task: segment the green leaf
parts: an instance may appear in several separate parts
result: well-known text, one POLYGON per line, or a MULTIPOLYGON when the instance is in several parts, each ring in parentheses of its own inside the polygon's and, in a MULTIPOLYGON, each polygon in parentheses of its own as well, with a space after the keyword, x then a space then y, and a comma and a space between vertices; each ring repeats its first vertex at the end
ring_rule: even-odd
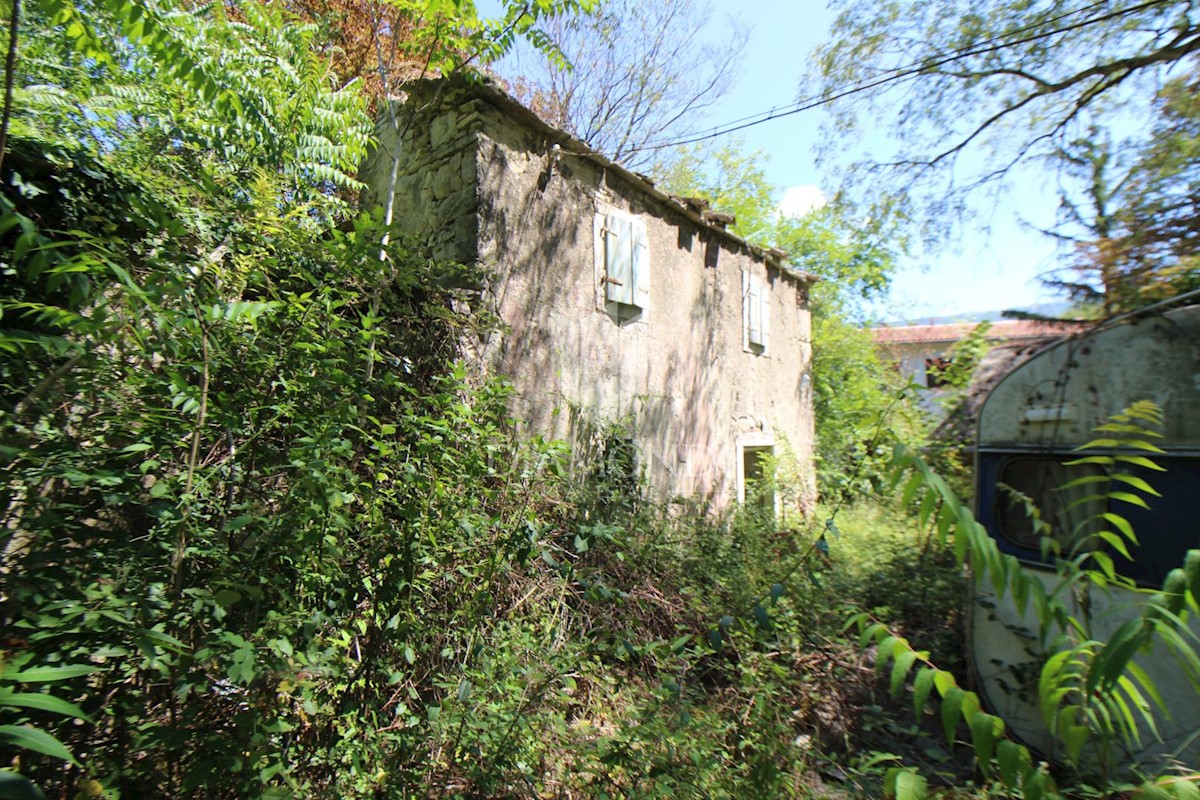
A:
POLYGON ((23 670, 19 672, 5 675, 6 679, 13 680, 24 683, 44 683, 70 679, 95 673, 99 671, 97 668, 84 665, 69 665, 58 667, 37 667, 23 670))
POLYGON ((893 696, 898 695, 910 670, 917 659, 917 653, 909 648, 900 652, 895 658, 891 674, 890 683, 890 690, 893 696))
POLYGON ((1124 672, 1129 661, 1146 640, 1141 619, 1137 618, 1127 621, 1114 633, 1092 662, 1085 685, 1086 691, 1091 692, 1098 687, 1111 687, 1124 672))
POLYGON ((1188 581, 1186 571, 1182 568, 1174 568, 1165 577, 1161 596, 1167 608, 1174 614, 1179 614, 1185 606, 1188 589, 1188 581))
POLYGON ((93 722, 82 709, 76 704, 48 694, 34 693, 13 693, 9 694, 0 694, 0 707, 6 706, 27 708, 55 713, 89 722, 93 722))
POLYGON ((1113 473, 1112 478, 1135 488, 1147 494, 1154 496, 1161 497, 1162 495, 1143 479, 1137 476, 1124 473, 1113 473))
POLYGON ((1184 568, 1188 579, 1189 591, 1196 602, 1200 603, 1200 550, 1194 549, 1188 551, 1186 555, 1184 568))
POLYGON ((1157 687, 1146 671, 1134 661, 1130 661, 1127 668, 1129 673, 1140 687, 1141 685, 1142 690, 1159 709, 1169 713, 1169 709, 1157 687))
POLYGON ((1112 500, 1122 501, 1150 511, 1150 507, 1142 497, 1128 492, 1116 491, 1111 491, 1108 496, 1112 500))
POLYGON ((251 515, 240 515, 225 522, 221 529, 226 532, 235 532, 245 527, 255 520, 255 517, 251 515))
POLYGON ((990 772, 990 764, 996 740, 1004 731, 1004 722, 999 718, 984 712, 979 712, 971 716, 969 720, 969 726, 971 730, 972 742, 980 766, 986 772, 990 772))
POLYGON ((942 705, 942 719, 944 732, 948 743, 953 744, 955 737, 955 733, 961 714, 965 693, 960 687, 953 686, 944 694, 942 705))
POLYGON ((886 668, 888 663, 892 658, 896 651, 895 645, 899 640, 894 636, 888 633, 878 644, 875 663, 876 669, 881 673, 886 668))
POLYGON ((1102 474, 1092 475, 1088 474, 1073 479, 1055 488, 1055 492, 1064 492, 1082 485, 1107 483, 1110 479, 1108 475, 1102 474))
POLYGON ((1025 800, 1042 800, 1045 794, 1046 775, 1039 769, 1031 767, 1024 772, 1022 783, 1022 793, 1025 800))
POLYGON ((924 800, 927 796, 927 782, 924 777, 908 769, 894 768, 888 774, 885 785, 890 785, 891 792, 896 800, 924 800))
POLYGON ((1064 466, 1089 465, 1109 466, 1113 464, 1114 458, 1110 456, 1094 455, 1074 459, 1063 462, 1064 466))
POLYGON ((0 742, 4 742, 18 748, 29 750, 63 760, 75 764, 79 764, 74 757, 63 743, 49 733, 29 726, 0 725, 0 742))
POLYGON ((1011 790, 1016 788, 1021 772, 1021 768, 1028 765, 1031 759, 1027 750, 1011 740, 1001 739, 997 744, 996 751, 1000 777, 1005 786, 1011 790))
POLYGON ((937 670, 933 667, 925 666, 920 669, 914 682, 913 693, 914 714, 920 718, 923 712, 929 696, 934 685, 937 670))
POLYGON ((1098 550, 1088 553, 1088 557, 1096 564, 1107 579, 1113 581, 1117 579, 1117 574, 1114 561, 1108 554, 1098 550))
POLYGON ((1103 541, 1128 560, 1133 559, 1123 538, 1110 531, 1099 531, 1096 535, 1103 541))
POLYGON ((17 773, 7 769, 0 769, 0 800, 46 800, 45 796, 38 787, 27 778, 17 773))
MULTIPOLYGON (((1059 734, 1065 745, 1069 761, 1073 764, 1079 764, 1083 749, 1087 741, 1089 733, 1087 726, 1067 721, 1068 715, 1064 714, 1061 718, 1059 729, 1059 734)), ((1076 709, 1069 707, 1062 710, 1073 717, 1076 709)))
POLYGON ((1116 461, 1127 463, 1144 468, 1161 472, 1166 471, 1166 468, 1146 457, 1133 455, 1119 454, 1114 457, 1116 461))
POLYGON ((754 605, 753 613, 757 624, 764 630, 770 630, 771 624, 769 616, 766 610, 760 605, 754 605))
POLYGON ((1196 787, 1195 778, 1185 776, 1177 777, 1160 778, 1157 784, 1170 792, 1178 800, 1200 800, 1200 788, 1196 787))
POLYGON ((1101 517, 1116 528, 1128 540, 1136 544, 1137 540, 1133 527, 1123 516, 1110 512, 1102 512, 1101 517))

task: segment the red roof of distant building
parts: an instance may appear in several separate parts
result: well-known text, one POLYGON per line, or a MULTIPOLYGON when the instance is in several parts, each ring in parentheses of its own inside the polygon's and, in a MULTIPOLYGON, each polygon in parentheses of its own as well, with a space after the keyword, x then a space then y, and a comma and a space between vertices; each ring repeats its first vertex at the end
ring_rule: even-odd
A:
MULTIPOLYGON (((965 338, 980 324, 969 322, 933 325, 885 326, 871 329, 876 344, 929 343, 955 342, 965 338)), ((1027 320, 1000 320, 992 323, 986 335, 989 341, 1008 340, 1021 340, 1064 335, 1075 328, 1069 325, 1027 320)))

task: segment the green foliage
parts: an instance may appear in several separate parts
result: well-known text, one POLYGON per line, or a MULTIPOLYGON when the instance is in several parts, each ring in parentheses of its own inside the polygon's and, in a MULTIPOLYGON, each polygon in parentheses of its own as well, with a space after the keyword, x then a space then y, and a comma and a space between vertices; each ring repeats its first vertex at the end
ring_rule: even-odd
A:
POLYGON ((905 251, 907 242, 900 229, 904 221, 897 210, 882 212, 864 220, 853 207, 837 202, 823 204, 799 216, 782 215, 779 206, 783 189, 770 181, 767 174, 767 157, 761 152, 746 153, 740 141, 717 148, 698 146, 682 150, 657 170, 666 190, 681 196, 699 196, 709 200, 714 208, 736 216, 735 231, 749 241, 783 250, 792 266, 820 277, 815 304, 822 313, 841 316, 853 315, 856 301, 874 298, 886 289, 896 257, 905 251))
POLYGON ((958 675, 965 675, 963 644, 965 635, 962 604, 963 586, 960 569, 951 549, 939 541, 934 527, 922 527, 914 516, 914 510, 877 502, 863 501, 839 511, 837 525, 840 535, 834 551, 838 569, 828 577, 838 595, 852 600, 855 607, 869 614, 873 619, 886 620, 890 627, 932 654, 936 663, 958 675))
MULTIPOLYGON (((78 705, 46 692, 30 691, 40 684, 53 683, 93 674, 97 669, 84 665, 72 665, 49 667, 26 667, 32 659, 32 654, 27 653, 0 662, 0 720, 6 720, 5 724, 0 725, 0 743, 16 750, 42 755, 79 765, 73 754, 57 737, 38 727, 29 724, 25 717, 30 711, 49 713, 92 724, 93 722, 78 705), (8 719, 23 724, 8 724, 8 719)), ((0 798, 7 800, 38 800, 45 797, 32 781, 17 772, 7 769, 0 769, 0 798)), ((0 659, 5 654, 0 650, 0 659)))
POLYGON ((397 0, 394 4, 403 16, 420 21, 405 44, 406 51, 422 61, 423 72, 447 74, 458 72, 474 64, 491 65, 522 41, 550 63, 567 68, 565 54, 545 24, 561 16, 587 14, 595 9, 598 0, 535 0, 529 3, 518 0, 503 0, 500 6, 501 15, 495 19, 478 16, 474 3, 451 0, 397 0))
POLYGON ((990 322, 985 321, 973 327, 968 335, 954 344, 947 354, 948 365, 937 373, 938 384, 956 391, 950 403, 961 402, 961 396, 968 386, 974 373, 991 346, 987 335, 992 326, 990 322))
POLYGON ((1155 90, 1196 52, 1196 23, 1185 2, 1140 3, 1127 0, 1102 5, 996 0, 898 0, 886 3, 839 1, 829 41, 814 53, 814 71, 806 82, 805 95, 832 99, 826 150, 835 157, 847 151, 846 138, 888 132, 848 180, 857 195, 866 201, 881 194, 926 202, 927 220, 943 231, 962 207, 963 193, 1001 178, 1018 166, 1051 154, 1058 145, 1086 134, 1093 125, 1127 131, 1129 118, 1151 119, 1155 90))
POLYGON ((1166 299, 1199 287, 1196 246, 1191 232, 1197 224, 1195 210, 1182 199, 1194 193, 1200 179, 1195 167, 1200 138, 1200 106, 1195 99, 1194 80, 1186 77, 1170 80, 1157 92, 1150 135, 1142 142, 1124 142, 1099 129, 1088 130, 1086 135, 1062 146, 1056 154, 1056 163, 1082 187, 1076 192, 1062 191, 1058 226, 1048 233, 1071 248, 1068 264, 1044 280, 1046 285, 1063 291, 1092 312, 1110 316, 1166 299))
MULTIPOLYGON (((1054 786, 934 660, 946 637, 918 644, 917 607, 949 604, 954 583, 941 552, 978 537, 943 483, 907 484, 905 503, 918 508, 929 535, 887 550, 874 565, 837 538, 838 526, 783 519, 754 504, 717 519, 644 504, 615 430, 597 430, 597 451, 572 464, 561 445, 521 441, 505 410, 508 388, 455 362, 456 344, 484 323, 456 312, 472 298, 440 287, 466 267, 429 263, 373 213, 355 213, 346 193, 367 131, 361 96, 329 83, 311 29, 291 26, 275 7, 190 9, 97 6, 86 18, 56 5, 31 11, 0 207, 4 286, 0 410, 3 673, 0 686, 4 755, 21 746, 20 771, 0 770, 0 796, 38 796, 31 779, 54 795, 255 797, 574 796, 806 797, 816 768, 840 761, 864 712, 846 690, 871 691, 835 627, 847 607, 895 610, 907 625, 902 637, 873 629, 892 688, 914 672, 922 703, 938 692, 948 727, 967 732, 988 775, 1032 798, 1054 786), (925 598, 880 595, 919 562, 929 579, 925 598)), ((1132 698, 1124 669, 1144 634, 1132 628, 1108 648, 1086 639, 1048 673, 1048 695, 1063 709, 1082 694, 1132 698)), ((851 759, 862 796, 918 797, 926 788, 921 774, 869 757, 851 759)), ((1200 582, 1200 555, 1170 580, 1150 624, 1164 637, 1200 582)), ((1137 443, 1144 409, 1136 409, 1103 437, 1137 443)), ((1097 721, 1060 716, 1065 736, 1105 737, 1097 721)), ((1166 778, 1150 789, 1183 797, 1188 783, 1166 778)), ((983 553, 977 574, 1015 566, 983 553)), ((453 21, 454 6, 436 2, 428 9, 453 21)), ((1113 518, 1097 537, 1127 535, 1113 518)), ((786 496, 787 469, 779 469, 773 489, 786 496)), ((478 45, 478 27, 453 30, 478 45)), ((1084 548, 1079 565, 1104 567, 1084 548)))
MULTIPOLYGON (((475 324, 451 310, 461 297, 433 288, 455 267, 419 259, 376 216, 354 214, 347 197, 371 127, 356 86, 334 87, 311 28, 293 24, 278 6, 221 7, 33 6, 25 26, 0 216, 4 263, 0 425, 4 656, 17 680, 58 680, 55 695, 0 688, 4 746, 24 748, 20 769, 55 793, 94 796, 402 796, 435 774, 474 782, 483 794, 519 773, 544 721, 532 710, 559 674, 553 649, 536 647, 554 630, 500 614, 514 575, 550 549, 532 499, 557 475, 557 452, 518 446, 505 416, 502 384, 477 385, 461 367, 447 368, 456 340, 475 324), (485 751, 491 772, 469 766, 485 751), (503 725, 479 725, 483 711, 503 725)), ((33 792, 23 778, 4 772, 5 793, 33 792)))
POLYGON ((818 484, 825 497, 868 497, 886 486, 891 456, 890 437, 879 435, 884 430, 894 431, 915 447, 921 441, 923 419, 908 401, 911 391, 901 386, 892 368, 881 361, 869 331, 850 324, 836 315, 813 314, 813 399, 816 422, 818 484))

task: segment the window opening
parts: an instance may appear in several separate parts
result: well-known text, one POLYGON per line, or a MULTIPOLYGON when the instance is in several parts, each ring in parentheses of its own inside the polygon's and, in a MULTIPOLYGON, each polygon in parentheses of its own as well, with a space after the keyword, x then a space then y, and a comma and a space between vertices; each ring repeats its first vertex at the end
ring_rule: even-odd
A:
POLYGON ((925 370, 926 386, 929 388, 939 388, 948 386, 948 377, 947 373, 952 363, 952 359, 948 357, 932 357, 925 359, 925 370))
POLYGON ((1063 489, 1066 484, 1081 477, 1101 476, 1105 473, 1096 465, 1074 465, 1067 467, 1061 461, 1050 458, 1021 458, 1008 459, 1000 468, 997 481, 1010 489, 998 491, 996 520, 1002 536, 1011 544, 1040 552, 1042 533, 1037 529, 1023 502, 1013 492, 1019 493, 1029 499, 1040 514, 1040 518, 1050 526, 1049 534, 1060 547, 1063 555, 1068 555, 1080 544, 1099 531, 1099 515, 1107 509, 1103 497, 1089 497, 1097 494, 1095 484, 1089 482, 1063 489))
POLYGON ((598 460, 593 470, 591 482, 596 494, 598 508, 610 512, 621 510, 631 511, 636 507, 639 497, 639 481, 640 477, 636 445, 632 438, 611 435, 605 437, 598 460))
POLYGON ((742 451, 742 473, 743 479, 742 496, 746 507, 755 509, 766 515, 774 516, 775 496, 770 464, 770 460, 773 453, 773 446, 745 446, 742 451))
POLYGON ((650 264, 647 227, 644 220, 622 212, 611 211, 603 216, 600 229, 602 237, 604 266, 604 294, 606 307, 620 319, 630 319, 640 315, 650 307, 650 264))

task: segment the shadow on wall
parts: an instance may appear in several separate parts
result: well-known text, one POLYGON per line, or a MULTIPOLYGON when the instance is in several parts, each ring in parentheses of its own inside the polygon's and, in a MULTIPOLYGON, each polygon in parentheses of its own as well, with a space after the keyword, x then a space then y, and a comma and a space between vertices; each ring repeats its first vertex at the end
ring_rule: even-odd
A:
POLYGON ((655 254, 655 285, 667 287, 672 264, 697 276, 686 317, 665 306, 651 308, 651 328, 621 332, 617 321, 597 308, 594 269, 593 219, 596 209, 593 187, 601 181, 600 172, 558 161, 551 171, 549 157, 524 156, 520 143, 498 142, 482 148, 481 251, 501 259, 491 280, 495 300, 507 327, 498 356, 499 368, 518 384, 514 413, 536 429, 574 435, 570 421, 554 420, 556 410, 582 404, 615 421, 631 413, 641 460, 650 466, 651 479, 660 489, 679 490, 679 475, 693 471, 697 488, 719 481, 728 467, 712 465, 713 413, 719 401, 720 305, 726 292, 716 268, 706 268, 700 261, 721 248, 698 232, 681 229, 670 253, 655 254), (642 364, 622 363, 621 342, 631 341, 635 333, 646 349, 637 351, 642 364))

